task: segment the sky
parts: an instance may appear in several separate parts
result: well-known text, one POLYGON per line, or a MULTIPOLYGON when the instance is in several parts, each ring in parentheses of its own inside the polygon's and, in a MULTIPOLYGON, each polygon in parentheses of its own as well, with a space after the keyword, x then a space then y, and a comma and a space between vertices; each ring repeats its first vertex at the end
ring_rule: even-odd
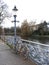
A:
MULTIPOLYGON (((19 23, 15 23, 18 25, 16 26, 21 26, 22 22, 26 19, 28 20, 28 22, 32 21, 36 21, 36 22, 38 25, 41 21, 46 20, 48 23, 49 21, 49 0, 3 0, 8 6, 9 9, 8 9, 10 13, 11 13, 14 6, 15 4, 18 9, 17 14, 17 19, 15 19, 19 21, 19 23)), ((6 18, 6 22, 3 23, 3 27, 9 27, 14 26, 14 22, 13 24, 10 19, 7 20, 6 18)))

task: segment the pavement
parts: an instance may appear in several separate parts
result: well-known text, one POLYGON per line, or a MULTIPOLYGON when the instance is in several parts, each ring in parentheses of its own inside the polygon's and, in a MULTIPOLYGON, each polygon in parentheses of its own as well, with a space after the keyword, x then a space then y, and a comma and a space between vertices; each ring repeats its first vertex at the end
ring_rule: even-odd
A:
POLYGON ((10 48, 2 41, 0 39, 0 65, 37 65, 35 63, 30 61, 31 60, 26 59, 28 60, 23 60, 25 59, 21 56, 12 52, 10 48))

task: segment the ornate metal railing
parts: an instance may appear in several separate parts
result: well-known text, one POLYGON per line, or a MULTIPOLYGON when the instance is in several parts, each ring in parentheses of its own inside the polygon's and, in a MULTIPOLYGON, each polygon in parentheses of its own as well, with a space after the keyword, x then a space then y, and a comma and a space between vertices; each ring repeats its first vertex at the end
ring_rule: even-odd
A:
MULTIPOLYGON (((17 45, 16 46, 16 50, 22 54, 24 54, 26 58, 30 58, 30 59, 35 61, 37 64, 42 65, 49 65, 49 45, 44 44, 37 42, 30 41, 19 38, 18 41, 17 45)), ((5 41, 6 41, 10 44, 14 44, 14 43, 13 40, 14 42, 14 37, 12 36, 5 36, 5 41)))

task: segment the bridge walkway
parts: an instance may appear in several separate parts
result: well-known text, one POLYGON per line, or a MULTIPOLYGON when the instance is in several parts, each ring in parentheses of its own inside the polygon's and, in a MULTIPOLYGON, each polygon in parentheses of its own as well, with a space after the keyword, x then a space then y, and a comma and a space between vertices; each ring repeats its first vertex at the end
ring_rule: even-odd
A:
POLYGON ((5 43, 0 40, 0 65, 37 65, 35 63, 30 61, 31 60, 24 60, 24 58, 17 54, 14 54, 9 47, 5 44, 3 44, 5 43))

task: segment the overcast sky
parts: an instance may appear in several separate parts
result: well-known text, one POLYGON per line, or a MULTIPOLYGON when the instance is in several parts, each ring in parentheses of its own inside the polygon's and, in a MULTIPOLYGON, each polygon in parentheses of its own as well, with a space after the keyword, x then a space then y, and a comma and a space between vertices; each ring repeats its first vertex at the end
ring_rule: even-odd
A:
MULTIPOLYGON (((5 4, 6 2, 9 8, 9 12, 12 12, 12 10, 15 4, 18 9, 17 16, 17 20, 21 21, 18 23, 17 22, 17 26, 20 26, 22 22, 26 19, 29 21, 27 22, 32 21, 36 21, 36 23, 40 23, 42 20, 46 20, 48 23, 49 19, 49 0, 4 0, 5 4)), ((6 20, 8 21, 4 23, 5 28, 6 27, 10 27, 15 25, 14 24, 13 22, 12 24, 10 20, 6 20)))

